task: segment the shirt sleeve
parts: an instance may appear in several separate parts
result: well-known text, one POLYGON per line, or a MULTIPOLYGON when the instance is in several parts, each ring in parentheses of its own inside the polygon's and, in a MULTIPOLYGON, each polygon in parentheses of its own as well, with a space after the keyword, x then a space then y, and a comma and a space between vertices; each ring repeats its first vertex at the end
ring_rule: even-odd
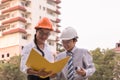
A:
POLYGON ((21 60, 20 67, 20 71, 23 71, 21 72, 26 73, 26 71, 28 67, 26 66, 26 62, 29 54, 29 50, 25 47, 24 47, 21 54, 21 60))
POLYGON ((87 77, 92 76, 95 71, 96 70, 94 65, 92 56, 91 55, 88 51, 86 51, 83 56, 83 62, 85 66, 86 75, 85 78, 89 78, 87 77))

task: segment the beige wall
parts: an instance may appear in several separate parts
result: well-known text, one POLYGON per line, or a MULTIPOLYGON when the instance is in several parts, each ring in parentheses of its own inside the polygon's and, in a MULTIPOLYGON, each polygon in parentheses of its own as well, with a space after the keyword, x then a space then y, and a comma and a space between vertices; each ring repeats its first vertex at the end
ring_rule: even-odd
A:
POLYGON ((7 60, 11 57, 17 55, 19 55, 21 52, 21 47, 18 45, 14 45, 16 46, 5 47, 7 48, 0 48, 0 60, 7 60), (9 54, 9 57, 7 57, 7 54, 9 54), (4 55, 4 58, 2 58, 2 55, 4 55))
POLYGON ((19 33, 15 33, 10 35, 5 35, 1 37, 0 38, 0 48, 9 47, 9 46, 18 45, 19 43, 19 37, 20 37, 19 33))

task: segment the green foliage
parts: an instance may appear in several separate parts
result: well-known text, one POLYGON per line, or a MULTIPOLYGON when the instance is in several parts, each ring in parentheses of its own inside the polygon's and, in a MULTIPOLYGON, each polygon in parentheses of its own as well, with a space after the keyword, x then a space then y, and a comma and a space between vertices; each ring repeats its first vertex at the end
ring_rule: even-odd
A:
POLYGON ((25 74, 24 74, 19 70, 20 60, 20 56, 16 56, 12 57, 9 61, 10 62, 5 63, 1 63, 0 66, 0 71, 1 69, 0 76, 0 80, 25 80, 25 74))
MULTIPOLYGON (((111 50, 107 49, 106 51, 105 49, 103 53, 103 50, 102 52, 100 48, 96 48, 95 50, 90 51, 93 57, 94 63, 95 63, 96 71, 93 75, 93 76, 90 77, 89 80, 112 80, 117 79, 115 80, 120 80, 120 76, 119 78, 120 72, 120 54, 117 54, 111 50)), ((3 61, 0 61, 0 80, 26 80, 26 75, 22 73, 19 69, 20 69, 20 58, 22 57, 18 56, 15 56, 11 58, 8 63, 3 63, 3 61)))
MULTIPOLYGON (((104 54, 100 49, 101 48, 98 48, 90 52, 92 53, 94 62, 96 67, 96 71, 92 77, 91 76, 89 80, 112 80, 116 77, 112 74, 116 73, 114 74, 119 74, 119 72, 115 71, 115 65, 118 69, 118 66, 116 66, 116 61, 119 61, 115 59, 117 58, 115 57, 118 57, 115 52, 112 52, 114 51, 107 49, 108 50, 104 50, 104 54)), ((120 59, 120 56, 119 57, 120 59)))

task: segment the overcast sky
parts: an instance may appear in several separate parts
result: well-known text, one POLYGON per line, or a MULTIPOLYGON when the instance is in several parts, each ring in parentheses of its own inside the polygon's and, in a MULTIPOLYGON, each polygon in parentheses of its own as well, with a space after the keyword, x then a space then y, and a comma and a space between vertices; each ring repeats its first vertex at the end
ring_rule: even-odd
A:
POLYGON ((66 27, 69 26, 73 27, 77 30, 79 37, 79 39, 77 43, 77 46, 91 50, 96 48, 98 47, 103 49, 110 48, 114 48, 116 43, 119 42, 120 38, 120 0, 61 0, 61 3, 59 4, 61 7, 60 12, 61 10, 61 14, 59 18, 61 19, 61 23, 59 24, 63 27, 59 28, 62 30, 66 27))

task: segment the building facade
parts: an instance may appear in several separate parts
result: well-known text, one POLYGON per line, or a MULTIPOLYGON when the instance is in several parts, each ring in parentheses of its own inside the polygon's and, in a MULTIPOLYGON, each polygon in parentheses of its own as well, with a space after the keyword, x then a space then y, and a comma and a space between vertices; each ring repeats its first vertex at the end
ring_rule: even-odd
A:
POLYGON ((4 60, 8 59, 13 56, 18 55, 20 54, 22 49, 24 46, 25 45, 33 40, 35 32, 34 26, 35 27, 36 26, 38 22, 42 17, 46 17, 50 18, 54 27, 54 31, 52 33, 51 31, 51 35, 47 41, 51 46, 52 49, 55 53, 56 49, 56 45, 58 38, 58 33, 60 33, 59 26, 60 28, 59 22, 60 24, 60 19, 58 18, 60 14, 59 8, 60 9, 59 3, 62 1, 58 0, 1 0, 0 3, 0 60, 4 60))
POLYGON ((120 53, 120 40, 118 43, 117 41, 115 48, 113 49, 116 53, 120 53))

